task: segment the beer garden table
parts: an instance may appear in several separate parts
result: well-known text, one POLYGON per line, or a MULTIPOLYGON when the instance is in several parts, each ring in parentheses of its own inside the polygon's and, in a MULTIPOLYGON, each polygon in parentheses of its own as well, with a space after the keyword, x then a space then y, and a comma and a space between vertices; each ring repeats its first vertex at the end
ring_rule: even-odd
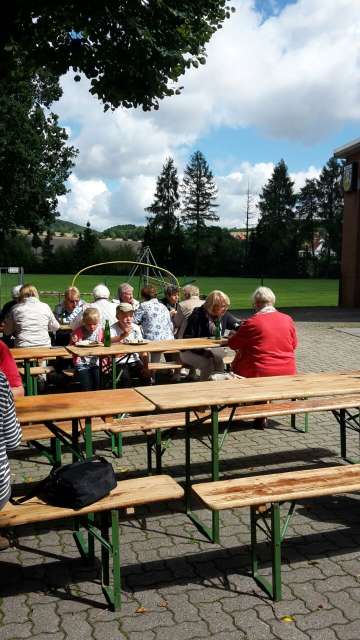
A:
POLYGON ((216 340, 209 338, 190 338, 190 339, 147 341, 136 343, 113 343, 108 347, 101 345, 97 346, 79 347, 75 345, 70 345, 66 347, 68 352, 76 356, 97 356, 101 359, 111 358, 112 362, 112 386, 116 389, 116 359, 122 356, 125 358, 133 353, 160 353, 168 351, 181 351, 195 349, 204 349, 222 345, 227 343, 227 340, 216 340))
POLYGON ((56 347, 41 346, 37 347, 18 347, 10 349, 12 355, 17 364, 22 361, 24 362, 25 378, 25 387, 27 395, 32 396, 36 391, 36 384, 31 375, 31 367, 37 362, 43 360, 59 358, 70 358, 69 354, 64 347, 56 347))
POLYGON ((219 479, 219 454, 223 441, 219 441, 218 413, 227 406, 233 407, 225 433, 229 427, 236 407, 241 404, 258 403, 288 399, 292 400, 326 396, 334 397, 360 393, 360 371, 298 374, 290 376, 284 376, 240 379, 191 383, 180 385, 164 385, 149 387, 137 387, 137 391, 153 404, 158 411, 184 411, 185 432, 186 502, 187 513, 197 526, 213 541, 219 541, 219 512, 212 512, 212 529, 207 528, 193 512, 190 498, 191 492, 191 426, 205 420, 207 415, 191 423, 190 410, 209 409, 211 414, 211 476, 214 481, 219 479))
POLYGON ((91 456, 93 451, 92 444, 91 419, 95 417, 105 417, 125 413, 146 413, 154 411, 154 405, 134 389, 115 389, 94 391, 20 397, 15 399, 16 414, 20 424, 33 424, 40 423, 49 424, 68 420, 72 420, 72 446, 73 454, 77 455, 80 424, 81 419, 85 420, 84 433, 86 456, 91 456))

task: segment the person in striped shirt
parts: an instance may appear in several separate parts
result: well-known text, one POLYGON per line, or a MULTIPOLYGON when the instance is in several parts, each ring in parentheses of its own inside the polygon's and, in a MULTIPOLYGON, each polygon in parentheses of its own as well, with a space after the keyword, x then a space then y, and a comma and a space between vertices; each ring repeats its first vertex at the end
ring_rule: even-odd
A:
MULTIPOLYGON (((19 445, 21 438, 21 431, 20 426, 16 418, 13 396, 9 384, 5 375, 0 370, 0 509, 2 509, 8 501, 11 495, 10 478, 10 469, 7 452, 15 448, 19 445)), ((9 545, 8 539, 0 534, 0 550, 6 549, 9 545)))

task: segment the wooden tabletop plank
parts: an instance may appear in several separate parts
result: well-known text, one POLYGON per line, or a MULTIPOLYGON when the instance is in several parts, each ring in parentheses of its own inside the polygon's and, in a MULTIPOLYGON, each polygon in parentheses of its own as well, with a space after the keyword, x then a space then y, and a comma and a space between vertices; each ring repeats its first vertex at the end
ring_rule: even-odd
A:
POLYGON ((195 484, 192 489, 210 509, 217 510, 276 502, 315 497, 339 493, 344 493, 360 491, 360 464, 325 468, 312 470, 296 471, 227 480, 195 484))
POLYGON ((16 361, 23 360, 34 360, 55 358, 60 357, 64 358, 68 358, 69 354, 65 348, 66 347, 53 347, 41 346, 39 347, 18 347, 10 349, 12 355, 16 361))
POLYGON ((181 486, 169 476, 163 475, 125 480, 121 480, 110 494, 95 504, 76 510, 54 506, 46 504, 39 498, 35 497, 20 505, 13 505, 9 503, 0 511, 0 528, 38 522, 43 522, 76 516, 89 513, 104 511, 114 508, 124 509, 166 500, 177 499, 183 497, 184 492, 181 486))
POLYGON ((147 413, 155 410, 155 406, 134 389, 120 389, 116 390, 104 390, 84 392, 67 393, 33 396, 15 398, 17 420, 22 424, 69 419, 113 415, 120 413, 147 413))
POLYGON ((86 347, 77 347, 71 344, 67 348, 70 353, 79 356, 108 356, 131 353, 156 352, 172 351, 173 350, 180 351, 192 349, 199 349, 219 346, 228 342, 221 340, 215 340, 208 338, 193 338, 189 339, 151 341, 136 344, 114 343, 109 347, 100 346, 86 347))
POLYGON ((190 383, 179 385, 172 384, 149 387, 137 387, 137 391, 154 404, 159 410, 183 409, 226 404, 231 405, 235 404, 288 399, 357 394, 360 393, 360 370, 350 372, 336 372, 301 374, 290 376, 280 376, 190 383))

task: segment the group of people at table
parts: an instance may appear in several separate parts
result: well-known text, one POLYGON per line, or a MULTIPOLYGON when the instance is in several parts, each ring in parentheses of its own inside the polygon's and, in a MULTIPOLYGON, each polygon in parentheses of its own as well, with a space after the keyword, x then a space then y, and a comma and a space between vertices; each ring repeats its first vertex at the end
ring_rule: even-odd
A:
MULTIPOLYGON (((21 436, 15 413, 13 396, 23 395, 22 381, 9 348, 51 346, 51 334, 55 335, 54 343, 75 345, 84 339, 89 344, 103 342, 105 325, 109 324, 111 341, 123 343, 160 340, 175 340, 179 338, 213 338, 220 335, 223 341, 210 348, 181 351, 178 356, 187 380, 208 380, 214 374, 224 372, 224 344, 236 352, 231 368, 234 374, 243 377, 256 377, 296 374, 295 352, 297 341, 295 325, 291 317, 275 309, 275 294, 268 287, 258 287, 252 295, 253 315, 242 322, 229 312, 230 301, 228 296, 220 290, 214 290, 203 301, 200 297, 199 288, 187 284, 182 290, 183 300, 179 301, 179 289, 173 285, 166 287, 164 299, 159 300, 155 286, 145 285, 141 291, 142 302, 134 299, 131 285, 123 282, 118 289, 118 301, 110 300, 110 290, 103 284, 96 285, 92 293, 94 302, 88 303, 81 299, 79 290, 73 286, 66 289, 64 299, 52 311, 46 303, 41 302, 36 288, 31 283, 13 289, 13 300, 7 303, 1 313, 3 338, 0 342, 0 510, 10 498, 10 470, 6 452, 18 446, 21 436)), ((148 367, 148 355, 133 353, 125 358, 119 358, 117 364, 122 367, 121 384, 125 386, 152 384, 153 379, 148 367)), ((99 388, 99 361, 97 356, 74 356, 74 366, 77 378, 83 390, 95 390, 99 388)), ((0 536, 0 550, 7 547, 7 540, 0 536)), ((256 427, 266 427, 266 420, 258 419, 256 427)), ((152 361, 159 361, 161 353, 151 354, 152 361)), ((175 354, 168 354, 173 362, 175 354)), ((171 380, 178 381, 176 373, 171 380)))

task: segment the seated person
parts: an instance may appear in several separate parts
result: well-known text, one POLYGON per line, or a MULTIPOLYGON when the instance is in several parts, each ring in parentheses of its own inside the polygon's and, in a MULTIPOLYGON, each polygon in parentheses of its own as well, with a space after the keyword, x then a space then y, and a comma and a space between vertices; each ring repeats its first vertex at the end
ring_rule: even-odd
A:
MULTIPOLYGON (((169 311, 157 298, 157 293, 156 289, 152 284, 142 287, 141 294, 143 300, 134 314, 134 322, 140 325, 145 339, 150 341, 161 340, 174 340, 173 329, 169 311)), ((160 362, 161 353, 152 353, 151 358, 152 362, 160 362)))
MULTIPOLYGON (((116 304, 110 301, 110 292, 107 286, 103 284, 100 284, 95 286, 92 292, 94 302, 89 303, 88 307, 94 308, 98 309, 100 316, 100 324, 104 329, 108 319, 110 327, 116 320, 116 304)), ((73 331, 82 324, 82 314, 79 314, 71 324, 73 331)))
MULTIPOLYGON (((82 318, 82 324, 72 334, 70 344, 76 345, 79 341, 86 340, 90 343, 95 343, 102 342, 104 337, 104 332, 100 322, 100 311, 95 308, 89 307, 84 310, 82 318)), ((74 356, 73 360, 77 376, 82 390, 87 391, 97 390, 100 386, 99 358, 96 356, 74 356)))
POLYGON ((15 340, 15 347, 22 347, 51 346, 51 342, 49 332, 56 332, 60 326, 49 306, 39 300, 39 295, 36 287, 30 284, 24 284, 20 291, 19 302, 13 307, 5 319, 4 330, 5 336, 13 335, 15 340))
MULTIPOLYGON (((120 303, 117 308, 116 312, 117 322, 112 325, 110 329, 111 333, 111 343, 125 343, 142 341, 142 335, 140 327, 133 323, 134 309, 130 303, 120 303)), ((147 355, 143 354, 131 353, 132 354, 119 357, 116 361, 121 373, 120 382, 120 387, 132 387, 134 378, 140 379, 140 384, 151 384, 151 375, 147 368, 148 360, 147 355)))
MULTIPOLYGON (((230 300, 226 294, 219 290, 215 290, 207 296, 204 304, 194 309, 189 318, 185 331, 184 338, 215 337, 217 325, 219 327, 221 336, 224 336, 224 332, 236 329, 239 325, 239 321, 227 311, 230 304, 230 300)), ((219 346, 207 349, 198 349, 181 352, 180 357, 182 363, 189 368, 200 369, 200 381, 208 380, 210 375, 224 372, 224 367, 223 358, 225 354, 224 348, 219 346)))
POLYGON ((176 339, 180 339, 183 338, 189 317, 194 309, 202 305, 204 301, 199 298, 199 288, 190 284, 183 287, 182 289, 184 300, 178 303, 176 313, 172 318, 174 326, 176 339))
POLYGON ((175 315, 177 310, 179 299, 179 288, 173 285, 169 285, 164 289, 165 297, 161 299, 161 303, 165 305, 169 311, 172 319, 175 315))
MULTIPOLYGON (((85 301, 80 298, 80 292, 78 288, 74 286, 70 286, 65 290, 63 301, 56 305, 54 309, 54 314, 57 320, 62 324, 71 324, 79 314, 82 314, 87 305, 85 301)), ((70 337, 70 332, 61 329, 56 333, 55 344, 61 346, 65 346, 69 343, 70 337)))
POLYGON ((20 374, 17 367, 14 359, 8 347, 4 343, 0 341, 0 369, 5 375, 7 379, 11 389, 14 397, 24 396, 24 389, 21 378, 20 374))
MULTIPOLYGON (((244 377, 258 377, 296 374, 295 350, 297 345, 297 338, 295 325, 291 317, 275 309, 275 296, 272 290, 267 287, 260 287, 251 295, 255 311, 254 315, 243 322, 235 334, 230 336, 228 343, 229 347, 237 352, 232 365, 233 372, 244 377)), ((266 424, 266 419, 256 419, 256 428, 264 428, 266 424)))
MULTIPOLYGON (((0 313, 0 331, 4 332, 5 320, 8 315, 13 307, 17 304, 19 300, 19 296, 22 285, 17 285, 12 288, 12 300, 5 303, 0 313)), ((10 349, 14 346, 14 339, 12 335, 3 335, 1 339, 10 349)))
POLYGON ((6 317, 9 313, 13 306, 18 303, 19 299, 20 292, 22 285, 17 285, 12 288, 12 300, 9 301, 5 303, 0 313, 0 322, 3 323, 6 317))
POLYGON ((118 288, 118 299, 120 303, 127 303, 132 305, 134 312, 138 308, 140 303, 133 297, 133 293, 134 289, 129 283, 122 283, 118 288))
POLYGON ((60 323, 65 324, 70 324, 77 315, 82 312, 87 305, 85 301, 80 298, 80 292, 78 288, 74 286, 71 286, 65 289, 63 301, 56 305, 54 309, 54 314, 56 318, 60 323))

